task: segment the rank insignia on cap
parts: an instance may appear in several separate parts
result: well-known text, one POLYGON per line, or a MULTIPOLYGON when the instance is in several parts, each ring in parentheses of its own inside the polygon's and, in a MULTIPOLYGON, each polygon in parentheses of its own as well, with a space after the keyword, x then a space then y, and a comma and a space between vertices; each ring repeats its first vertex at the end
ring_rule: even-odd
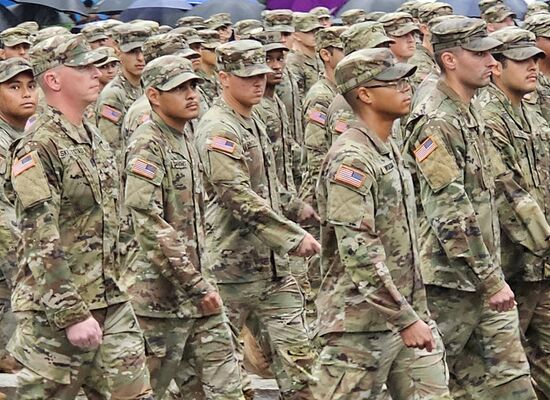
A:
POLYGON ((422 162, 424 160, 438 147, 431 137, 428 137, 421 145, 417 147, 414 151, 415 156, 418 162, 422 162))
POLYGON ((335 125, 335 130, 337 133, 341 133, 345 132, 348 128, 348 124, 342 120, 337 120, 336 124, 335 125))
POLYGON ((28 154, 19 159, 18 159, 15 163, 12 168, 12 175, 15 177, 19 175, 25 171, 35 166, 37 164, 36 163, 32 155, 33 154, 28 154))
POLYGON ((213 149, 219 150, 226 153, 233 154, 236 148, 236 143, 230 140, 223 137, 218 136, 214 136, 210 144, 210 148, 213 149))
POLYGON ((157 171, 158 168, 154 165, 145 161, 140 159, 136 159, 133 164, 131 170, 133 172, 144 177, 149 179, 153 179, 156 175, 157 171))
POLYGON ((311 110, 309 113, 309 117, 310 121, 319 123, 320 124, 324 126, 326 124, 326 120, 327 118, 326 114, 318 110, 311 110))
POLYGON ((118 123, 122 115, 123 114, 119 111, 107 105, 104 105, 101 110, 101 116, 115 123, 118 123))
POLYGON ((346 165, 341 165, 335 175, 335 180, 352 186, 358 188, 364 184, 366 177, 364 173, 360 171, 346 165))

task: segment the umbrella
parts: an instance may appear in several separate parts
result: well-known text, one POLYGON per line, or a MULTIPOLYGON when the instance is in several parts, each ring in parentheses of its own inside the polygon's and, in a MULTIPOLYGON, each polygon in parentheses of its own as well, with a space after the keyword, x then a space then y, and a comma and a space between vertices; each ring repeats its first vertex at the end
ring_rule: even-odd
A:
POLYGON ((267 0, 267 9, 290 9, 294 11, 301 11, 306 12, 317 6, 322 6, 326 7, 330 10, 338 9, 347 2, 344 0, 267 0))
POLYGON ((30 4, 18 4, 7 8, 21 21, 35 21, 42 27, 54 25, 62 25, 72 23, 71 19, 64 14, 57 11, 52 8, 30 4))
POLYGON ((162 25, 166 25, 175 26, 178 19, 185 15, 185 11, 192 8, 190 4, 188 4, 186 0, 156 0, 154 3, 149 0, 137 0, 127 9, 122 12, 120 16, 120 20, 127 22, 136 19, 144 19, 156 21, 162 25))
POLYGON ((64 12, 75 13, 83 15, 87 15, 89 11, 80 0, 14 0, 14 2, 21 4, 28 4, 51 8, 60 11, 64 12))
POLYGON ((0 6, 0 31, 7 29, 16 25, 20 22, 20 19, 4 6, 0 6))
POLYGON ((254 0, 208 0, 196 6, 190 11, 186 13, 186 16, 200 16, 204 18, 208 18, 214 14, 223 12, 230 13, 233 24, 244 19, 254 19, 261 20, 261 13, 266 7, 254 0))
POLYGON ((118 14, 123 11, 130 7, 136 0, 100 0, 96 6, 94 7, 94 11, 98 13, 107 14, 118 14))
MULTIPOLYGON (((454 10, 455 14, 470 16, 475 17, 480 17, 480 11, 478 6, 479 0, 447 0, 446 2, 452 5, 454 10)), ((524 15, 527 10, 527 6, 524 0, 505 0, 505 4, 509 7, 516 13, 519 18, 523 18, 524 15)))
POLYGON ((352 9, 363 9, 368 12, 378 11, 389 12, 394 12, 405 0, 386 0, 382 1, 378 0, 349 0, 337 11, 337 16, 339 16, 345 11, 352 9))

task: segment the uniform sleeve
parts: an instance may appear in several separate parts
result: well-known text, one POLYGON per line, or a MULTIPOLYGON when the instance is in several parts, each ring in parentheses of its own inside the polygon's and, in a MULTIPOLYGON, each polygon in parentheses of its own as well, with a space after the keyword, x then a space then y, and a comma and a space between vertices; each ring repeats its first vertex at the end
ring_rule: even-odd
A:
POLYGON ((96 111, 96 123, 97 127, 108 142, 111 148, 115 151, 118 160, 123 146, 121 133, 125 110, 123 105, 117 97, 115 92, 111 90, 111 91, 102 94, 97 102, 96 111))
POLYGON ((367 302, 384 316, 389 324, 397 331, 401 331, 420 319, 411 306, 398 290, 385 263, 386 257, 385 250, 377 231, 375 220, 375 203, 372 191, 375 180, 372 175, 365 171, 357 172, 363 176, 363 183, 359 188, 332 179, 327 184, 327 221, 334 226, 340 256, 346 272, 359 291, 363 294, 367 302))
POLYGON ((72 280, 72 274, 64 254, 60 240, 59 224, 61 185, 58 179, 62 174, 57 154, 52 154, 45 145, 32 141, 32 147, 28 145, 24 148, 30 152, 16 152, 11 173, 11 179, 16 198, 16 206, 18 210, 18 223, 21 230, 21 238, 25 248, 26 262, 35 280, 38 291, 37 295, 51 325, 63 329, 86 319, 91 315, 87 305, 81 297, 76 286, 72 280))
MULTIPOLYGON (((136 238, 143 252, 147 257, 152 267, 157 269, 165 278, 171 282, 182 292, 201 298, 208 293, 214 291, 213 287, 204 280, 200 272, 192 263, 187 254, 186 247, 182 240, 181 236, 185 232, 177 232, 163 217, 165 213, 163 199, 163 179, 166 173, 161 152, 157 144, 140 138, 137 142, 130 146, 130 150, 126 156, 128 163, 126 169, 127 178, 125 184, 125 206, 130 210, 136 238)), ((197 238, 185 238, 192 242, 197 238)))

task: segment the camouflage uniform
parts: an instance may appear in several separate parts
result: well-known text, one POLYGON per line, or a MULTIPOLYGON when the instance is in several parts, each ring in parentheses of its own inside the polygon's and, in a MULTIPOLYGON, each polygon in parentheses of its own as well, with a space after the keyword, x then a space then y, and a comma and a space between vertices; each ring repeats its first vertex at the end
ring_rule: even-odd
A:
MULTIPOLYGON (((216 280, 231 321, 238 330, 246 323, 259 326, 269 339, 273 358, 272 368, 284 399, 289 398, 295 393, 307 391, 308 369, 314 357, 306 332, 303 319, 303 296, 294 278, 289 275, 287 254, 299 245, 307 232, 281 214, 298 215, 302 205, 300 201, 283 189, 277 178, 273 156, 264 125, 254 117, 245 119, 230 107, 221 97, 201 120, 196 133, 196 144, 205 167, 205 174, 215 193, 207 208, 207 223, 210 228, 207 235, 206 247, 211 258, 206 273, 216 280)), ((222 45, 217 50, 220 69, 244 77, 267 73, 271 70, 265 65, 265 54, 259 41, 243 40, 222 45)))
MULTIPOLYGON (((157 398, 162 398, 171 380, 179 370, 183 358, 193 358, 199 367, 207 399, 243 399, 241 379, 227 318, 223 312, 210 316, 205 315, 197 306, 205 295, 216 289, 202 277, 200 270, 205 262, 204 196, 202 181, 202 167, 189 136, 172 128, 156 113, 152 112, 151 120, 139 127, 132 136, 126 154, 125 189, 124 206, 131 215, 134 241, 128 252, 123 280, 129 286, 128 290, 145 336, 154 391, 157 398)), ((187 81, 200 79, 193 72, 191 63, 176 56, 163 56, 149 63, 143 73, 144 87, 154 87, 160 90, 170 90, 187 81)))
POLYGON ((342 13, 340 16, 341 19, 343 24, 347 26, 351 26, 357 23, 365 22, 366 20, 366 16, 367 14, 365 10, 361 9, 351 9, 342 13))
POLYGON ((237 22, 234 27, 234 31, 235 35, 239 37, 239 39, 249 39, 251 35, 259 33, 263 31, 263 25, 261 21, 254 19, 246 19, 237 22))
MULTIPOLYGON (((337 139, 331 147, 323 163, 317 193, 321 222, 323 280, 318 299, 320 334, 326 344, 321 351, 316 374, 319 383, 316 392, 319 399, 387 399, 389 390, 392 399, 450 399, 448 388, 443 344, 434 322, 430 320, 424 287, 420 273, 418 253, 416 246, 414 192, 410 175, 405 167, 398 148, 391 139, 384 141, 363 122, 357 121, 337 139), (398 332, 420 320, 430 323, 437 346, 432 352, 406 348, 398 332)), ((345 93, 385 74, 384 80, 397 80, 414 73, 414 66, 397 65, 389 49, 364 49, 347 56, 337 66, 335 76, 339 91, 345 93)))
POLYGON ((0 43, 2 48, 9 47, 13 47, 22 44, 32 45, 32 34, 27 30, 20 27, 15 27, 13 28, 9 28, 5 30, 0 33, 0 43))
POLYGON ((109 39, 109 37, 106 32, 106 30, 103 24, 96 23, 92 23, 85 26, 81 31, 85 38, 88 43, 93 43, 100 40, 104 40, 109 39))
POLYGON ((421 44, 417 44, 415 53, 409 60, 408 62, 413 65, 417 66, 417 72, 411 78, 411 83, 414 87, 418 87, 424 80, 429 74, 435 73, 439 75, 440 71, 436 63, 433 55, 421 44))
MULTIPOLYGON (((12 306, 18 320, 16 332, 9 344, 9 350, 25 367, 19 375, 16 399, 74 399, 81 385, 92 398, 152 399, 145 359, 144 342, 133 310, 118 282, 117 238, 118 228, 117 218, 118 176, 115 160, 109 146, 93 126, 85 122, 80 127, 70 123, 60 111, 49 106, 24 136, 14 146, 11 176, 5 187, 15 199, 17 222, 21 233, 19 266, 12 298, 12 306), (94 350, 72 346, 66 336, 65 329, 92 316, 96 319, 103 331, 102 343, 94 350)), ((105 57, 89 49, 82 36, 68 40, 64 37, 50 38, 34 48, 30 55, 35 75, 62 64, 68 67, 87 66, 105 57)))
POLYGON ((504 4, 503 1, 504 0, 480 0, 478 4, 481 14, 482 14, 489 8, 498 4, 504 4))
MULTIPOLYGON (((500 263, 500 238, 493 177, 489 160, 491 147, 477 106, 473 101, 466 105, 442 77, 432 94, 414 110, 407 124, 408 138, 404 152, 411 171, 416 171, 419 211, 420 252, 422 275, 427 286, 429 308, 443 334, 451 375, 451 387, 455 398, 471 398, 536 399, 530 380, 528 363, 520 342, 517 310, 498 312, 491 309, 487 300, 502 289, 505 283, 500 263), (471 351, 479 355, 485 367, 480 379, 467 358, 471 351), (464 350, 468 341, 473 349, 464 350)), ((501 42, 486 37, 485 23, 477 19, 463 18, 443 21, 432 28, 432 40, 435 52, 458 46, 470 51, 486 51, 496 48, 501 42)))
MULTIPOLYGON (((206 97, 208 104, 212 105, 214 99, 218 97, 219 93, 219 86, 218 79, 216 74, 212 75, 207 74, 205 71, 201 70, 196 73, 204 81, 201 85, 202 90, 206 97)), ((201 46, 213 52, 220 44, 219 33, 213 30, 203 30, 198 31, 200 38, 204 41, 201 46)))

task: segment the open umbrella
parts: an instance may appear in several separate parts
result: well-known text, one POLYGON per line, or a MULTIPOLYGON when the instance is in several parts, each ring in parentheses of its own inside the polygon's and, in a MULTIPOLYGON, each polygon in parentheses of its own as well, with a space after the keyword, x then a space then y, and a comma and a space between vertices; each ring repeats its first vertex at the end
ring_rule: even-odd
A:
MULTIPOLYGON (((474 17, 479 17, 480 13, 478 5, 479 1, 477 0, 446 0, 447 3, 453 6, 454 12, 456 14, 474 17)), ((527 3, 523 0, 505 0, 504 3, 513 10, 520 19, 522 18, 527 10, 527 3)))
POLYGON ((267 8, 272 10, 275 9, 290 9, 294 11, 299 11, 306 12, 317 6, 322 6, 326 7, 330 10, 334 10, 337 9, 346 3, 346 0, 267 0, 267 8))
POLYGON ((185 11, 190 9, 193 7, 185 0, 156 0, 154 3, 149 0, 136 0, 128 8, 121 13, 120 18, 123 21, 127 22, 136 19, 144 19, 156 21, 162 25, 166 25, 175 26, 178 19, 185 15, 185 11))
POLYGON ((20 19, 15 15, 7 8, 4 6, 0 6, 0 31, 7 29, 16 25, 20 23, 20 19))
POLYGON ((38 23, 40 27, 55 25, 61 25, 71 23, 73 22, 67 15, 55 10, 55 9, 38 5, 30 4, 17 4, 8 8, 21 22, 26 21, 34 21, 38 23))
POLYGON ((232 22, 235 23, 240 20, 247 19, 254 19, 261 20, 261 13, 266 7, 254 0, 241 0, 239 1, 235 0, 231 1, 227 0, 208 0, 196 6, 190 11, 185 14, 188 16, 200 16, 204 18, 208 18, 213 14, 225 12, 230 13, 232 22))
POLYGON ((130 7, 136 0, 100 0, 94 8, 97 13, 108 14, 118 14, 123 11, 130 7))
POLYGON ((394 12, 405 0, 386 0, 382 1, 378 0, 349 0, 337 11, 337 16, 339 16, 345 11, 352 9, 363 9, 368 12, 378 11, 389 12, 394 12))
POLYGON ((60 11, 64 12, 75 13, 83 15, 88 15, 89 11, 80 0, 14 0, 14 2, 21 4, 29 4, 41 6, 51 8, 60 11))

